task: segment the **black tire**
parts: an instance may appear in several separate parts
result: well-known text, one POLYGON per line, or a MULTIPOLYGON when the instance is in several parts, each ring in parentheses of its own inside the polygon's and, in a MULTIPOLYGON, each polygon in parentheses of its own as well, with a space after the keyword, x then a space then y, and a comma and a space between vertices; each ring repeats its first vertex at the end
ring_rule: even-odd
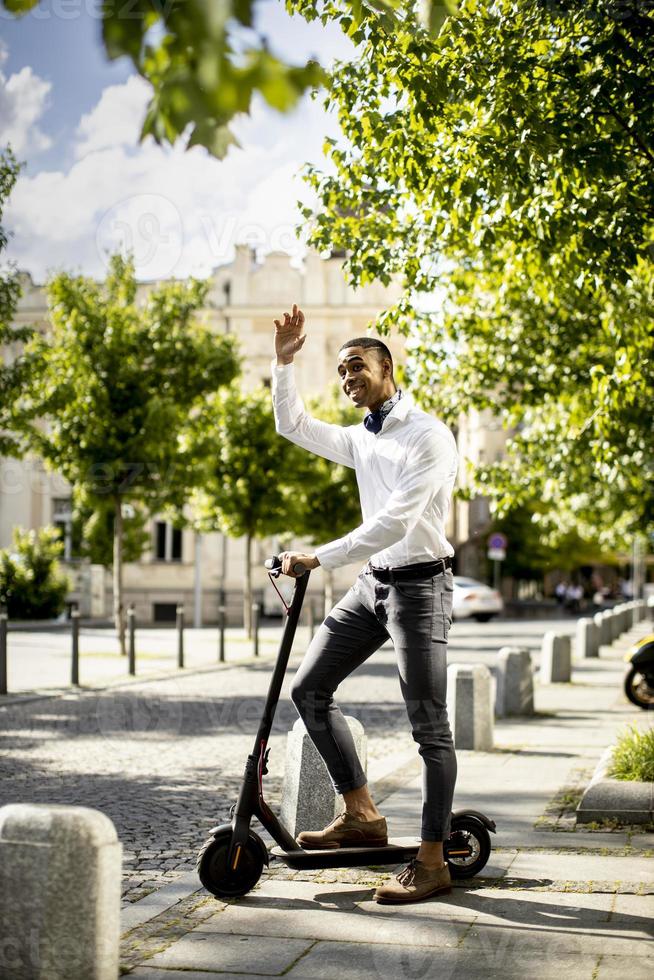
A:
POLYGON ((485 867, 491 852, 491 842, 488 830, 479 820, 473 817, 460 816, 452 819, 450 836, 445 845, 445 856, 450 868, 451 877, 458 879, 473 877, 485 867), (467 853, 458 855, 450 852, 460 851, 467 853))
POLYGON ((624 686, 625 695, 631 703, 643 709, 648 710, 654 709, 654 688, 651 687, 646 676, 641 673, 637 668, 632 666, 625 677, 624 686))
POLYGON ((241 853, 237 868, 234 872, 226 867, 231 838, 231 829, 209 838, 199 851, 196 863, 196 867, 201 883, 209 892, 218 897, 236 897, 244 895, 254 887, 260 878, 263 870, 264 862, 262 854, 262 843, 253 832, 250 832, 247 844, 241 853))
POLYGON ((492 619, 494 614, 481 613, 473 615, 473 618, 478 622, 483 623, 488 622, 492 619))

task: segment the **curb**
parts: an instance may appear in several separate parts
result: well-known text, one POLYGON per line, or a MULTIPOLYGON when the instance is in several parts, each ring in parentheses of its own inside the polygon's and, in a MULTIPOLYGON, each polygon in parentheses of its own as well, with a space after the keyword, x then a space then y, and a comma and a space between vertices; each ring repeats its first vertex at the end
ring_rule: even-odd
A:
POLYGON ((587 787, 576 810, 577 823, 588 823, 596 821, 615 819, 623 823, 634 824, 646 824, 654 821, 654 783, 612 779, 606 775, 612 759, 613 747, 609 746, 604 752, 597 765, 591 781, 587 787))

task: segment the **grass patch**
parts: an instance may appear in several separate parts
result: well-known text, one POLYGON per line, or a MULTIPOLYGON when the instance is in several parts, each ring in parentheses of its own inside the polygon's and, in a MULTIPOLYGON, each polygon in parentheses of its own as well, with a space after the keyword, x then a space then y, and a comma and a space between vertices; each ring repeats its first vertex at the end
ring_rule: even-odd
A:
POLYGON ((626 731, 621 734, 614 750, 611 764, 607 774, 612 777, 620 780, 654 782, 654 730, 640 731, 634 726, 629 726, 626 731))

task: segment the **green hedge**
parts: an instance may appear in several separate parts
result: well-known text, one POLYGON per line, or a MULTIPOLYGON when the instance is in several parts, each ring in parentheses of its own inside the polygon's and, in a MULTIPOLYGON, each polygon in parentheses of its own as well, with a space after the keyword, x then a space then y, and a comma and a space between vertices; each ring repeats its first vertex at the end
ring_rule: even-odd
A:
POLYGON ((654 781, 654 730, 640 731, 634 726, 630 726, 625 732, 621 734, 613 753, 612 763, 608 773, 612 777, 622 780, 647 781, 654 781))
POLYGON ((13 529, 13 548, 0 550, 0 604, 5 606, 10 619, 44 619, 56 617, 64 610, 65 598, 71 587, 69 577, 61 572, 58 560, 64 547, 55 527, 46 527, 38 530, 13 529))

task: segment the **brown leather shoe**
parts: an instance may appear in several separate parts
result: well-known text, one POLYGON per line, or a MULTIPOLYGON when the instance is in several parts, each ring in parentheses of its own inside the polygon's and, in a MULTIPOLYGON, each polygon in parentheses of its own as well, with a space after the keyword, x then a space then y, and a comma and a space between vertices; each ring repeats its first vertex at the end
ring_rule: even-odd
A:
POLYGON ((347 811, 343 811, 329 824, 322 831, 310 832, 306 831, 299 834, 295 840, 305 849, 329 849, 352 846, 367 847, 377 847, 386 846, 388 842, 386 821, 383 817, 373 821, 362 821, 347 811))
POLYGON ((447 894, 451 892, 451 880, 448 864, 439 869, 431 869, 415 858, 410 861, 409 865, 398 874, 395 881, 383 885, 377 888, 373 897, 379 903, 391 903, 414 902, 439 894, 447 894))

